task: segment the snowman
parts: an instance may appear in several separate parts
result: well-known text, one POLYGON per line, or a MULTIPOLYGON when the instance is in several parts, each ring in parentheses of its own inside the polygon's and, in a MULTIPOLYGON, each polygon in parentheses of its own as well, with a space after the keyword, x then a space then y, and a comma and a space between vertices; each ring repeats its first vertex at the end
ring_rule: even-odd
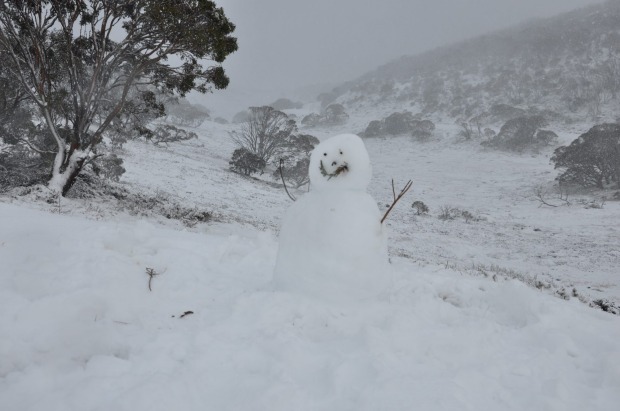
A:
POLYGON ((280 233, 279 246, 274 278, 276 288, 317 298, 335 301, 350 300, 361 301, 377 297, 385 293, 390 285, 386 233, 377 203, 367 192, 372 173, 368 154, 361 138, 352 134, 343 134, 331 138, 317 145, 311 155, 309 170, 311 190, 292 205, 284 218, 280 233))

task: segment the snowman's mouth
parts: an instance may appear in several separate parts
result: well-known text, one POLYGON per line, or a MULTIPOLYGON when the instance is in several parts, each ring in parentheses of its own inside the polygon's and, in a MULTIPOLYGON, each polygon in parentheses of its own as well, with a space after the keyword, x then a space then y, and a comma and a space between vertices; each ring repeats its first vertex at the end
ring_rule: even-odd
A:
POLYGON ((321 174, 329 180, 331 180, 331 178, 339 176, 341 174, 345 173, 349 171, 348 164, 346 163, 337 167, 334 172, 330 173, 327 172, 324 166, 322 161, 320 161, 320 170, 321 174))
POLYGON ((346 163, 340 166, 335 170, 334 174, 337 175, 348 172, 349 171, 348 164, 346 163))

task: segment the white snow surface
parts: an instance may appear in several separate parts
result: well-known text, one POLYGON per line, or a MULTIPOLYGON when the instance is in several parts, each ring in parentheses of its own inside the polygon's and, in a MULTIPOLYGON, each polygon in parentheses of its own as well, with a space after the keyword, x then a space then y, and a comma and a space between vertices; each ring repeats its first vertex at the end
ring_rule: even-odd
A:
MULTIPOLYGON (((458 141, 458 126, 438 123, 435 140, 421 145, 406 137, 364 140, 375 172, 367 189, 382 210, 392 199, 391 178, 399 185, 412 178, 415 186, 387 218, 392 282, 381 298, 334 300, 274 287, 273 276, 282 217, 291 204, 281 188, 268 181, 243 177, 228 171, 228 161, 234 148, 226 132, 234 127, 206 123, 196 131, 200 138, 162 148, 131 141, 121 153, 127 169, 121 183, 134 192, 165 194, 184 205, 213 211, 219 222, 188 228, 162 217, 139 217, 101 201, 64 199, 56 205, 34 200, 32 196, 0 196, 0 411, 181 410, 583 410, 616 409, 620 403, 620 317, 587 306, 578 300, 604 298, 620 303, 620 203, 609 200, 601 210, 582 206, 597 194, 570 193, 571 206, 541 207, 531 193, 538 184, 549 190, 557 173, 549 163, 550 149, 536 155, 515 155, 481 149, 478 144, 458 141), (441 221, 436 217, 444 204, 471 211, 476 221, 441 221), (410 204, 415 200, 423 200, 431 209, 429 216, 416 216, 410 204), (538 290, 523 283, 533 279, 554 287, 538 290), (146 267, 155 271, 149 292, 146 267), (568 301, 551 295, 566 288, 568 301)), ((306 130, 322 139, 337 132, 358 131, 381 112, 356 113, 340 130, 306 130)), ((564 145, 588 129, 586 124, 558 131, 564 145)), ((302 202, 306 190, 293 190, 302 202)))
POLYGON ((208 233, 183 232, 142 220, 93 221, 0 203, 2 226, 0 237, 0 307, 0 401, 2 411, 174 410, 553 410, 615 409, 620 401, 620 322, 618 317, 588 307, 576 300, 566 301, 538 292, 517 281, 494 281, 459 274, 439 266, 420 266, 407 259, 393 258, 395 281, 387 299, 335 304, 273 289, 271 283, 277 243, 273 234, 235 225, 213 225, 208 233), (150 292, 145 267, 153 267, 159 275, 153 278, 150 292), (73 235, 58 238, 59 228, 73 235))

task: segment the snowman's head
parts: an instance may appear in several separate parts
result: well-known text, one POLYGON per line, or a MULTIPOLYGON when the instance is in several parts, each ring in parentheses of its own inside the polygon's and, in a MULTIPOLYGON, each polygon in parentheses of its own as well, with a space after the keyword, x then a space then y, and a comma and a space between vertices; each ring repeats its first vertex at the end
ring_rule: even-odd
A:
POLYGON ((309 176, 313 188, 317 190, 365 190, 370 182, 371 176, 371 169, 369 157, 362 139, 356 135, 350 134, 343 134, 329 138, 315 147, 311 155, 309 170, 309 176))

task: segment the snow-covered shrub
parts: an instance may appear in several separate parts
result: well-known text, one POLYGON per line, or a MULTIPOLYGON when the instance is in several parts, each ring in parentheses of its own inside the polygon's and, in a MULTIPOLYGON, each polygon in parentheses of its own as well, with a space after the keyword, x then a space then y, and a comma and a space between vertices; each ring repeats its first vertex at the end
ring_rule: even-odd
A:
POLYGON ((455 208, 447 205, 445 205, 440 207, 438 218, 443 221, 450 220, 454 220, 458 215, 458 209, 455 208))
POLYGON ((570 145, 557 148, 551 160, 555 164, 555 168, 565 170, 556 178, 562 183, 576 184, 586 187, 591 186, 599 188, 603 188, 614 185, 620 189, 620 124, 614 123, 608 123, 595 126, 574 140, 570 145))
POLYGON ((328 105, 321 114, 313 113, 307 115, 301 120, 301 124, 308 127, 321 126, 332 126, 342 124, 348 120, 349 116, 346 112, 344 106, 337 103, 328 105))
POLYGON ((217 117, 213 119, 213 122, 224 125, 229 124, 228 120, 222 117, 217 117))
POLYGON ((280 98, 273 102, 270 106, 277 110, 300 109, 303 107, 303 103, 299 102, 294 102, 291 100, 287 98, 280 98))
POLYGON ((431 138, 435 129, 435 124, 431 121, 426 119, 424 120, 413 120, 411 124, 411 129, 412 129, 411 133, 413 137, 420 141, 424 141, 431 138))
POLYGON ((483 219, 476 216, 469 211, 460 208, 447 205, 445 205, 440 208, 440 211, 438 217, 441 220, 445 221, 450 220, 454 220, 458 218, 462 218, 467 223, 474 221, 479 221, 483 219))
POLYGON ((408 111, 402 112, 396 112, 391 114, 385 118, 383 120, 382 128, 383 134, 394 135, 399 135, 408 133, 413 130, 413 125, 414 119, 412 113, 408 111))
POLYGON ((526 116, 508 120, 501 128, 499 133, 494 137, 489 140, 481 143, 486 146, 505 150, 521 152, 525 150, 536 150, 550 145, 557 139, 557 135, 551 131, 545 130, 541 130, 547 123, 543 116, 526 116))
POLYGON ((468 141, 472 139, 474 135, 474 131, 470 124, 467 122, 462 122, 460 123, 461 129, 458 134, 458 135, 464 139, 468 141))
POLYGON ((265 161, 255 154, 244 148, 237 148, 233 153, 231 159, 229 163, 231 170, 248 176, 259 171, 263 170, 266 165, 265 161))
POLYGON ((383 126, 381 121, 379 120, 372 120, 368 125, 365 130, 362 134, 365 137, 375 137, 383 135, 383 126))
POLYGON ((416 211, 416 215, 421 215, 426 214, 430 211, 429 210, 428 206, 423 202, 418 200, 413 202, 412 207, 416 211))
POLYGON ((192 139, 197 138, 197 134, 183 129, 178 128, 172 125, 163 124, 158 126, 150 133, 146 136, 147 140, 151 141, 154 145, 164 144, 168 144, 174 142, 184 141, 192 139))
POLYGON ((302 118, 301 123, 303 125, 309 127, 313 127, 319 125, 320 121, 321 118, 319 114, 315 113, 310 113, 302 118))

